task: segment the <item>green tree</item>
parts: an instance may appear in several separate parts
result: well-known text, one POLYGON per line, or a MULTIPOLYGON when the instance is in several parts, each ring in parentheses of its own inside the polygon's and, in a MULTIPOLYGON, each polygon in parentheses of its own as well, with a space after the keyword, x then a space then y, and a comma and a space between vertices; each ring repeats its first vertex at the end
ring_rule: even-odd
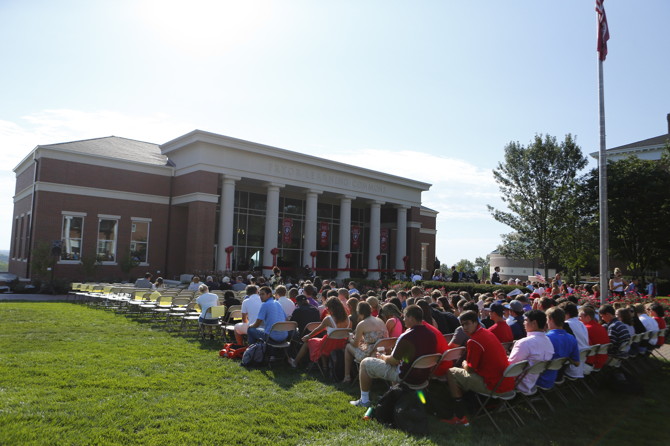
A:
POLYGON ((500 162, 493 173, 508 209, 507 211, 496 209, 489 205, 488 209, 496 220, 509 226, 516 234, 515 239, 521 250, 517 250, 516 259, 522 254, 525 258, 537 257, 542 259, 547 277, 549 263, 557 259, 559 239, 565 228, 564 215, 569 209, 568 191, 575 186, 575 180, 577 173, 586 166, 587 160, 569 133, 560 144, 554 136, 538 134, 526 148, 518 142, 511 142, 505 148, 504 162, 500 162))
POLYGON ((479 257, 476 258, 474 264, 475 268, 475 272, 478 274, 480 279, 488 279, 490 275, 490 259, 488 255, 485 258, 479 257))
POLYGON ((608 164, 608 189, 609 239, 611 254, 627 262, 626 266, 636 277, 651 269, 655 269, 668 262, 670 254, 670 237, 668 236, 667 225, 670 220, 670 158, 666 153, 660 161, 642 160, 633 156, 608 164))
POLYGON ((468 273, 475 270, 475 266, 473 262, 469 260, 465 259, 461 259, 460 261, 456 263, 456 269, 459 273, 460 272, 468 273))
POLYGON ((38 241, 31 252, 31 277, 43 280, 48 280, 50 277, 49 268, 53 268, 56 260, 51 251, 51 246, 49 243, 42 241, 38 241))
POLYGON ((123 258, 122 256, 119 266, 122 272, 130 279, 130 274, 133 269, 137 267, 140 263, 139 258, 134 255, 129 250, 123 258))
POLYGON ((576 180, 574 188, 568 191, 566 198, 568 210, 564 215, 564 225, 563 230, 559 237, 560 244, 558 252, 558 262, 567 269, 565 278, 572 282, 577 283, 585 268, 592 267, 594 271, 598 271, 599 245, 598 194, 598 173, 597 168, 576 180))

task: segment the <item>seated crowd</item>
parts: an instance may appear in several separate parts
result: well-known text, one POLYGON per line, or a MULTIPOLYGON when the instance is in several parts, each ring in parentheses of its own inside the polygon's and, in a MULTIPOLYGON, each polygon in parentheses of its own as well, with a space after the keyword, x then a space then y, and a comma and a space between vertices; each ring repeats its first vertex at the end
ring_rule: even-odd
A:
MULTIPOLYGON (((662 336, 622 348, 636 334, 665 328, 665 309, 660 303, 632 304, 617 302, 596 307, 582 301, 574 294, 554 295, 551 286, 546 291, 508 296, 502 291, 471 296, 465 291, 444 294, 439 290, 427 291, 416 285, 409 290, 360 293, 352 281, 347 288, 337 288, 335 282, 324 280, 319 290, 309 280, 289 289, 277 278, 273 288, 267 283, 245 285, 246 298, 242 302, 242 319, 234 328, 237 343, 243 344, 245 334, 250 344, 266 336, 275 322, 288 320, 297 322, 297 333, 272 332, 274 341, 283 341, 290 336, 301 345, 295 357, 288 360, 295 369, 305 360, 316 362, 328 357, 333 350, 344 350, 344 382, 351 382, 356 363, 361 397, 350 403, 356 406, 371 407, 370 391, 373 378, 392 382, 421 383, 427 379, 426 370, 415 369, 408 375, 412 362, 425 354, 441 354, 454 348, 465 347, 462 359, 452 364, 441 364, 431 373, 446 382, 454 401, 454 414, 443 421, 452 424, 468 425, 463 398, 467 391, 504 394, 513 390, 525 394, 532 394, 536 388, 548 389, 564 376, 576 379, 582 378, 592 370, 602 368, 610 357, 625 358, 630 354, 646 354, 666 341, 662 336), (545 370, 540 373, 526 373, 517 378, 503 378, 503 373, 510 364, 528 360, 528 366, 558 358, 567 358, 565 366, 558 370, 545 370), (595 345, 609 344, 609 353, 589 356, 583 364, 579 353, 595 345), (350 337, 326 344, 327 337, 339 329, 351 330, 350 337), (377 342, 387 338, 394 338, 394 345, 389 349, 372 350, 377 342), (312 323, 311 331, 305 329, 312 323)), ((202 318, 217 300, 201 298, 202 318)), ((199 290, 207 294, 207 285, 199 284, 199 290)), ((620 372, 615 375, 617 379, 626 379, 620 372)))

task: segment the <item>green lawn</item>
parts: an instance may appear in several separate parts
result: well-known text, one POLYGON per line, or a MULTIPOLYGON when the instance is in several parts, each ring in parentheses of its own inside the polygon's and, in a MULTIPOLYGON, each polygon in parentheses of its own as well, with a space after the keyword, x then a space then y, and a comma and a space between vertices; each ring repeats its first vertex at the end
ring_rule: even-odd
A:
MULTIPOLYGON (((569 408, 556 401, 559 412, 551 422, 530 419, 526 426, 501 436, 482 420, 468 428, 452 427, 434 420, 429 437, 415 437, 361 419, 363 411, 347 403, 359 394, 355 387, 344 387, 322 380, 319 373, 296 372, 285 366, 247 371, 236 362, 218 357, 219 341, 201 341, 194 336, 167 332, 161 325, 74 304, 55 303, 0 302, 0 444, 157 444, 265 444, 282 445, 305 444, 529 444, 659 444, 670 395, 670 371, 667 365, 660 371, 645 375, 644 391, 640 394, 619 396, 604 387, 598 397, 582 404, 573 397, 569 408)), ((430 393, 440 400, 446 399, 443 387, 435 384, 430 393)), ((384 389, 380 382, 375 388, 377 396, 384 389)), ((508 426, 508 419, 500 418, 508 426)))

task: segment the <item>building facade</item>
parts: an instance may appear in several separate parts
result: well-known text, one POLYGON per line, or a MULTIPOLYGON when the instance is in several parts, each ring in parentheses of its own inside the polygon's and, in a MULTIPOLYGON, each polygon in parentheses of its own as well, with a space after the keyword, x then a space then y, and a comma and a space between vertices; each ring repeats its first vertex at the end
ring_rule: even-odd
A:
POLYGON ((221 135, 196 130, 161 145, 114 137, 38 146, 14 169, 16 176, 10 270, 21 277, 30 277, 31 254, 39 247, 48 246, 56 258, 54 273, 57 277, 82 278, 82 260, 97 261, 96 276, 101 279, 123 278, 125 264, 140 262, 134 275, 149 270, 170 279, 183 273, 261 269, 266 276, 275 264, 290 274, 298 274, 302 267, 313 267, 320 276, 344 278, 354 276, 373 278, 410 269, 429 269, 435 257, 436 212, 421 206, 421 195, 431 184, 221 135))
MULTIPOLYGON (((667 121, 668 133, 632 143, 612 148, 606 150, 607 161, 618 161, 628 156, 633 155, 643 160, 660 160, 666 146, 670 141, 670 112, 666 117, 667 121)), ((595 159, 599 159, 599 152, 594 152, 589 154, 595 159)))

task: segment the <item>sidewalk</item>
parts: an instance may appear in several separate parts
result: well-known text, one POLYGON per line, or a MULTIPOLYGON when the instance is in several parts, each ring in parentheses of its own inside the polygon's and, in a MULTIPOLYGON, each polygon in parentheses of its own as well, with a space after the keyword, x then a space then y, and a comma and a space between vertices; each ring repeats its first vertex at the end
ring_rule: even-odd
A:
POLYGON ((4 293, 0 295, 0 301, 19 301, 42 302, 59 302, 66 301, 67 296, 65 295, 34 294, 22 294, 4 293))

